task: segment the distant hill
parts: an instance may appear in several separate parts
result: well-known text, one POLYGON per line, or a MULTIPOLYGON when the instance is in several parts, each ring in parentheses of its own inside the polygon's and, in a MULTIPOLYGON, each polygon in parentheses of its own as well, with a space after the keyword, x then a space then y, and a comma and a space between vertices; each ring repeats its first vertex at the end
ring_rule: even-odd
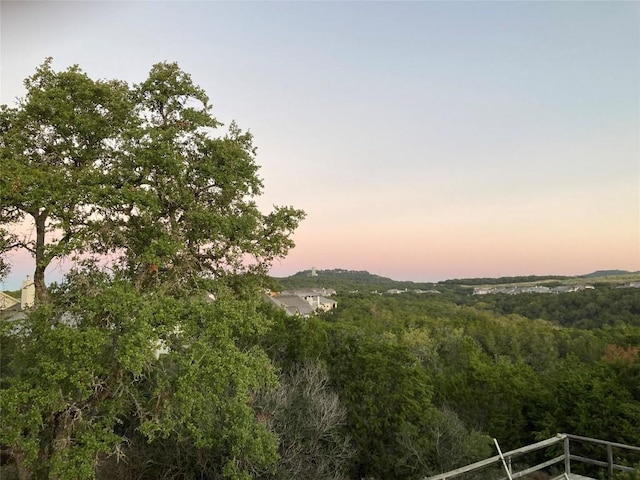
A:
POLYGON ((581 278, 596 278, 614 276, 631 275, 635 275, 640 274, 640 271, 633 272, 622 270, 601 270, 585 275, 581 275, 581 278))
POLYGON ((441 284, 448 285, 500 285, 526 283, 537 283, 553 281, 563 281, 575 278, 576 277, 564 276, 555 276, 551 275, 545 276, 539 276, 532 275, 528 276, 503 277, 493 278, 476 278, 454 279, 442 281, 441 284))
POLYGON ((316 276, 311 276, 311 270, 305 270, 288 277, 274 279, 285 289, 309 287, 323 287, 332 288, 339 292, 345 292, 359 290, 370 292, 374 290, 383 291, 390 289, 430 289, 434 288, 434 283, 403 281, 398 281, 370 273, 366 271, 357 271, 341 269, 333 269, 329 270, 316 270, 316 276))
POLYGON ((491 278, 475 278, 451 279, 435 283, 427 282, 399 281, 366 272, 342 269, 332 269, 328 270, 317 270, 313 277, 311 270, 302 271, 288 277, 278 278, 273 279, 282 290, 311 287, 317 287, 334 288, 339 294, 357 290, 363 292, 369 292, 374 291, 383 292, 390 289, 425 290, 435 289, 444 290, 458 290, 461 286, 466 291, 471 286, 534 284, 557 285, 577 284, 595 281, 604 284, 619 284, 629 281, 637 281, 640 276, 640 272, 631 272, 620 270, 605 270, 579 276, 561 276, 555 275, 539 276, 535 275, 491 278))

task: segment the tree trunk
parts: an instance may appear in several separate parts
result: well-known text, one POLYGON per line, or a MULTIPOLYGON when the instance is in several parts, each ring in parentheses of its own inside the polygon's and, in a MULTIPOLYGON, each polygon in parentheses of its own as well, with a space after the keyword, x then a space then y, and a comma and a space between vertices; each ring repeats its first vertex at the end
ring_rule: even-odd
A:
POLYGON ((41 440, 39 454, 40 469, 35 476, 39 479, 54 480, 60 480, 60 473, 54 468, 52 468, 52 461, 56 456, 59 463, 61 458, 67 458, 69 449, 71 445, 71 436, 73 419, 69 407, 59 412, 52 414, 46 422, 49 426, 45 441, 41 440))
POLYGON ((15 465, 19 480, 31 480, 32 476, 30 471, 26 465, 23 452, 18 448, 14 447, 11 452, 11 456, 13 459, 15 465))
POLYGON ((37 264, 34 275, 35 299, 37 304, 45 304, 49 302, 49 297, 47 289, 45 283, 45 268, 38 265, 37 264))
POLYGON ((36 231, 36 235, 35 258, 36 264, 34 276, 35 300, 37 304, 43 304, 48 303, 49 299, 48 291, 45 282, 45 270, 48 264, 48 262, 45 256, 45 234, 47 213, 45 211, 34 216, 36 231))

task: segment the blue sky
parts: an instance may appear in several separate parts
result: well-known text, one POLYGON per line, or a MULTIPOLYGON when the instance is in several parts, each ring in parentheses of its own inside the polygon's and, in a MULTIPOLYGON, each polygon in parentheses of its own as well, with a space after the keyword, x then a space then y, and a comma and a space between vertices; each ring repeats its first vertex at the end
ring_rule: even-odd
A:
MULTIPOLYGON (((309 214, 295 236, 297 247, 274 266, 273 275, 287 275, 309 267, 362 269, 399 279, 434 280, 457 277, 533 274, 578 274, 609 268, 640 270, 640 15, 638 2, 207 2, 1 2, 0 102, 11 104, 22 92, 22 82, 48 55, 58 70, 77 63, 92 77, 141 82, 154 62, 176 60, 211 97, 217 117, 226 124, 233 119, 254 133, 265 190, 260 205, 292 204, 309 214)), ((15 256, 13 282, 31 269, 27 256, 15 256)))

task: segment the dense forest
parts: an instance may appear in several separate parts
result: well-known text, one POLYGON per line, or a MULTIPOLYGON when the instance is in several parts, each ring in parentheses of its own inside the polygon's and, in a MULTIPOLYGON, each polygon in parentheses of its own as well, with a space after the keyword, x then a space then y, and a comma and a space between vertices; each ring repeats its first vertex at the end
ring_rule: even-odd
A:
MULTIPOLYGON (((444 471, 494 454, 491 438, 496 438, 505 449, 516 448, 564 432, 640 446, 640 291, 636 288, 615 288, 616 284, 566 294, 472 295, 472 291, 448 282, 435 286, 442 294, 407 293, 382 295, 349 288, 338 295, 339 309, 310 320, 280 316, 281 328, 268 348, 278 353, 272 357, 284 369, 316 358, 327 366, 329 378, 347 411, 346 427, 355 450, 349 478, 413 478, 444 471), (289 338, 284 352, 280 336, 289 338)), ((280 281, 287 285, 300 283, 294 276, 280 281)), ((360 273, 358 281, 362 289, 364 274, 360 273)), ((631 456, 628 462, 639 462, 640 458, 631 456)))
MULTIPOLYGON (((285 256, 293 245, 291 235, 305 214, 291 207, 275 207, 271 213, 261 214, 254 200, 262 191, 251 135, 232 123, 221 137, 211 133, 222 126, 212 115, 208 97, 176 64, 158 63, 140 85, 91 79, 77 67, 55 73, 48 59, 25 83, 27 94, 16 107, 0 109, 0 254, 22 249, 35 256, 35 304, 26 310, 5 312, 0 318, 0 474, 3 479, 366 479, 418 479, 494 455, 494 437, 505 451, 564 432, 640 446, 640 290, 602 281, 590 290, 560 294, 474 295, 472 285, 520 280, 534 283, 536 278, 428 283, 399 282, 362 272, 335 270, 275 279, 266 275, 273 260, 285 256), (301 287, 320 286, 336 290, 337 309, 308 317, 290 316, 264 299, 264 291, 301 287), (45 281, 46 266, 63 258, 74 265, 59 284, 45 281), (26 221, 35 234, 18 233, 26 221)), ((619 454, 615 461, 638 466, 639 456, 619 454)), ((0 261, 0 277, 7 274, 11 262, 0 261)), ((573 278, 549 277, 543 281, 574 282, 573 278)))
MULTIPOLYGON (((251 387, 250 410, 258 423, 276 440, 272 467, 254 465, 247 473, 254 478, 416 479, 460 466, 495 454, 492 438, 496 438, 505 451, 565 432, 640 446, 640 357, 639 290, 604 287, 559 295, 471 295, 471 290, 438 284, 442 294, 406 293, 391 295, 357 291, 366 284, 364 272, 353 273, 354 282, 344 281, 336 296, 340 307, 330 312, 309 318, 289 316, 269 304, 245 298, 234 309, 253 313, 261 326, 258 331, 231 333, 242 348, 260 352, 276 374, 270 388, 251 387), (607 313, 601 323, 596 316, 576 313, 593 310, 607 313), (562 312, 574 312, 573 317, 556 315, 560 304, 562 312)), ((128 419, 117 431, 128 439, 119 463, 108 457, 96 464, 94 475, 103 478, 222 478, 234 476, 219 469, 224 463, 218 446, 191 444, 169 432, 145 440, 143 426, 128 419)), ((284 279, 264 279, 267 284, 293 287, 301 283, 295 276, 284 279)), ((210 410, 198 414, 217 424, 218 401, 211 399, 210 410)), ((619 455, 616 461, 636 466, 640 457, 619 455)), ((216 318, 228 318, 231 311, 217 305, 216 318)), ((6 343, 3 347, 4 364, 13 351, 6 343)), ((212 382, 204 371, 193 381, 212 382)), ((234 373, 227 371, 224 382, 233 382, 234 373)), ((583 470, 598 479, 601 470, 583 470)), ((227 422, 247 422, 235 414, 227 422)), ((213 396, 219 395, 213 385, 206 390, 213 396)), ((241 442, 235 448, 256 448, 241 442)), ((224 328, 237 329, 232 319, 224 328)), ((220 339, 211 353, 221 348, 220 339)))

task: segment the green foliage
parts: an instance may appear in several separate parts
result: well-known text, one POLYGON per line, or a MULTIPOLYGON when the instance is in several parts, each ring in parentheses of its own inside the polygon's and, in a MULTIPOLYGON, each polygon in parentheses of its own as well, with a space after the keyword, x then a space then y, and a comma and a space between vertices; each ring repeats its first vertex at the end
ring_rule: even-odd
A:
POLYGON ((265 302, 262 309, 272 320, 271 328, 264 336, 261 341, 262 347, 269 355, 273 362, 286 372, 298 365, 328 356, 330 338, 329 327, 323 320, 313 317, 306 319, 299 316, 288 316, 281 310, 265 302))
POLYGON ((417 478, 425 473, 418 457, 406 444, 412 443, 420 451, 426 447, 420 437, 425 437, 430 424, 437 415, 431 401, 433 388, 424 370, 418 366, 409 350, 392 342, 372 341, 366 338, 347 334, 338 341, 328 360, 330 372, 339 394, 348 409, 348 427, 358 453, 354 467, 354 477, 359 478, 417 478))
POLYGON ((640 445, 640 432, 637 427, 640 416, 640 362, 625 363, 621 362, 612 363, 601 361, 585 364, 572 357, 563 362, 559 362, 549 379, 555 393, 553 400, 548 406, 550 413, 548 417, 549 423, 545 431, 565 431, 584 436, 608 439, 613 439, 617 442, 632 445, 640 445))
POLYGON ((493 442, 489 436, 476 430, 470 430, 454 411, 446 407, 439 411, 438 415, 429 427, 428 438, 431 447, 427 452, 431 455, 422 461, 426 468, 433 469, 439 474, 490 456, 493 452, 493 442))
POLYGON ((514 313, 533 319, 541 318, 565 326, 584 328, 598 328, 608 325, 631 325, 640 326, 640 290, 634 288, 622 289, 605 286, 594 289, 555 295, 541 294, 499 295, 485 295, 483 299, 486 308, 503 315, 514 313))
POLYGON ((311 270, 299 272, 289 277, 277 279, 284 289, 290 289, 308 287, 330 287, 341 293, 358 290, 368 293, 373 290, 385 291, 392 288, 405 289, 426 289, 433 288, 434 283, 416 283, 409 281, 398 281, 377 275, 364 271, 355 271, 340 269, 335 269, 331 270, 318 270, 315 276, 311 276, 311 270))
MULTIPOLYGON (((217 460, 210 472, 241 479, 254 468, 262 468, 275 462, 275 443, 263 425, 256 421, 251 404, 256 392, 273 385, 276 377, 267 357, 256 347, 246 348, 267 329, 267 322, 256 310, 256 302, 240 301, 223 289, 216 292, 216 302, 207 302, 204 297, 176 298, 157 290, 147 294, 138 293, 129 282, 76 276, 53 293, 51 304, 35 309, 19 327, 19 333, 4 331, 5 340, 19 342, 15 355, 6 366, 11 375, 3 380, 2 410, 15 412, 4 420, 1 442, 23 455, 25 463, 40 477, 93 478, 98 465, 109 455, 127 455, 129 449, 124 435, 117 433, 120 425, 135 429, 147 442, 162 441, 190 444, 194 455, 203 450, 217 460)), ((172 470, 186 474, 177 463, 172 470)), ((145 466, 153 471, 152 457, 145 466)))
POLYGON ((304 215, 300 210, 281 206, 263 215, 254 203, 262 188, 251 135, 232 124, 220 138, 212 134, 221 125, 212 115, 207 95, 175 63, 156 64, 145 81, 132 87, 120 81, 92 81, 76 65, 63 72, 53 72, 50 58, 25 83, 28 95, 15 108, 0 109, 0 251, 23 247, 34 255, 37 304, 23 320, 1 324, 2 368, 0 402, 3 418, 0 446, 11 458, 20 478, 247 478, 276 467, 277 445, 274 435, 256 418, 255 401, 263 390, 273 389, 277 380, 274 367, 258 343, 269 329, 271 311, 264 308, 258 294, 262 276, 274 259, 285 255, 293 245, 290 235, 304 215), (90 256, 51 290, 45 286, 44 269, 53 259, 78 254, 90 256), (10 234, 14 226, 30 218, 36 234, 23 238, 10 234), (109 253, 109 275, 95 256, 109 253))
POLYGON ((47 298, 43 272, 52 260, 83 250, 87 242, 95 233, 89 223, 106 182, 106 172, 114 168, 113 157, 130 115, 129 90, 123 83, 115 81, 95 81, 89 78, 76 65, 58 74, 51 69, 51 59, 47 59, 25 83, 27 92, 16 108, 0 107, 0 224, 2 236, 3 251, 19 248, 27 249, 36 259, 34 278, 38 300, 43 301, 47 298), (12 232, 14 226, 21 224, 26 220, 32 223, 36 234, 22 237, 12 232))
POLYGON ((3 228, 0 228, 0 281, 4 279, 8 274, 10 272, 11 266, 7 259, 5 257, 6 253, 11 249, 10 244, 10 236, 7 230, 3 228))
POLYGON ((53 72, 50 58, 25 83, 28 93, 15 109, 4 106, 0 112, 0 227, 17 225, 30 218, 36 235, 20 238, 2 227, 2 251, 24 247, 37 259, 34 280, 38 302, 47 300, 44 271, 53 259, 79 253, 111 254, 115 266, 123 271, 138 289, 171 282, 174 288, 192 285, 203 275, 235 274, 248 271, 264 274, 272 261, 285 255, 293 245, 290 236, 305 213, 290 207, 277 207, 267 215, 259 212, 254 200, 262 188, 251 134, 243 131, 233 122, 220 138, 212 135, 221 124, 212 116, 208 96, 174 63, 155 64, 146 80, 133 88, 120 81, 92 81, 76 65, 63 72, 53 72))
POLYGON ((189 281, 195 275, 209 274, 218 277, 226 273, 254 272, 263 273, 275 258, 283 256, 294 245, 289 236, 303 216, 301 211, 288 207, 278 207, 266 216, 259 212, 253 198, 261 193, 262 183, 258 176, 251 133, 243 132, 233 121, 223 137, 213 137, 210 132, 222 125, 212 116, 208 96, 175 64, 157 64, 152 69, 147 80, 133 89, 138 122, 137 129, 133 130, 129 155, 122 156, 117 168, 112 173, 111 183, 117 191, 110 198, 102 228, 108 240, 104 245, 108 251, 122 251, 121 263, 128 275, 138 287, 150 282, 172 283, 174 287, 189 281))
POLYGON ((583 275, 582 278, 597 278, 617 276, 624 276, 636 274, 639 274, 640 272, 631 272, 624 270, 599 270, 587 275, 583 275))
MULTIPOLYGON (((451 297, 406 294, 390 296, 353 294, 338 296, 339 308, 311 321, 282 316, 269 333, 266 350, 286 369, 295 363, 319 356, 327 362, 331 381, 348 411, 347 428, 356 450, 351 478, 411 478, 432 474, 485 458, 493 452, 490 438, 496 437, 504 449, 516 448, 562 432, 576 433, 635 445, 639 444, 633 425, 640 423, 637 369, 633 356, 640 339, 638 327, 625 324, 590 330, 563 327, 548 321, 530 319, 516 315, 501 316, 488 311, 486 304, 480 309, 451 302, 451 297), (576 382, 564 384, 575 376, 576 382), (598 414, 602 421, 592 421, 598 414)), ((467 300, 484 301, 488 299, 467 297, 467 300)))
POLYGON ((56 74, 47 60, 26 83, 27 95, 15 108, 0 109, 0 252, 24 247, 35 255, 38 304, 23 320, 0 324, 0 404, 3 420, 0 443, 21 478, 344 478, 421 478, 489 455, 493 436, 506 450, 563 431, 637 445, 640 420, 639 291, 604 288, 562 295, 474 296, 457 282, 437 284, 441 295, 410 293, 414 289, 431 290, 435 285, 399 282, 362 272, 336 270, 265 281, 263 274, 273 260, 293 247, 290 235, 304 214, 290 207, 276 207, 272 213, 261 214, 253 199, 262 192, 252 136, 232 123, 220 137, 213 134, 223 125, 212 115, 208 97, 175 63, 158 63, 140 85, 91 80, 75 66, 56 74), (289 317, 259 299, 258 289, 264 286, 326 286, 342 291, 338 309, 312 319, 289 317), (90 260, 49 292, 44 284, 44 268, 55 258, 80 254, 110 254, 110 274, 90 260), (26 239, 11 235, 12 227, 30 217, 36 234, 26 239), (362 293, 391 288, 408 289, 397 296, 362 293))

